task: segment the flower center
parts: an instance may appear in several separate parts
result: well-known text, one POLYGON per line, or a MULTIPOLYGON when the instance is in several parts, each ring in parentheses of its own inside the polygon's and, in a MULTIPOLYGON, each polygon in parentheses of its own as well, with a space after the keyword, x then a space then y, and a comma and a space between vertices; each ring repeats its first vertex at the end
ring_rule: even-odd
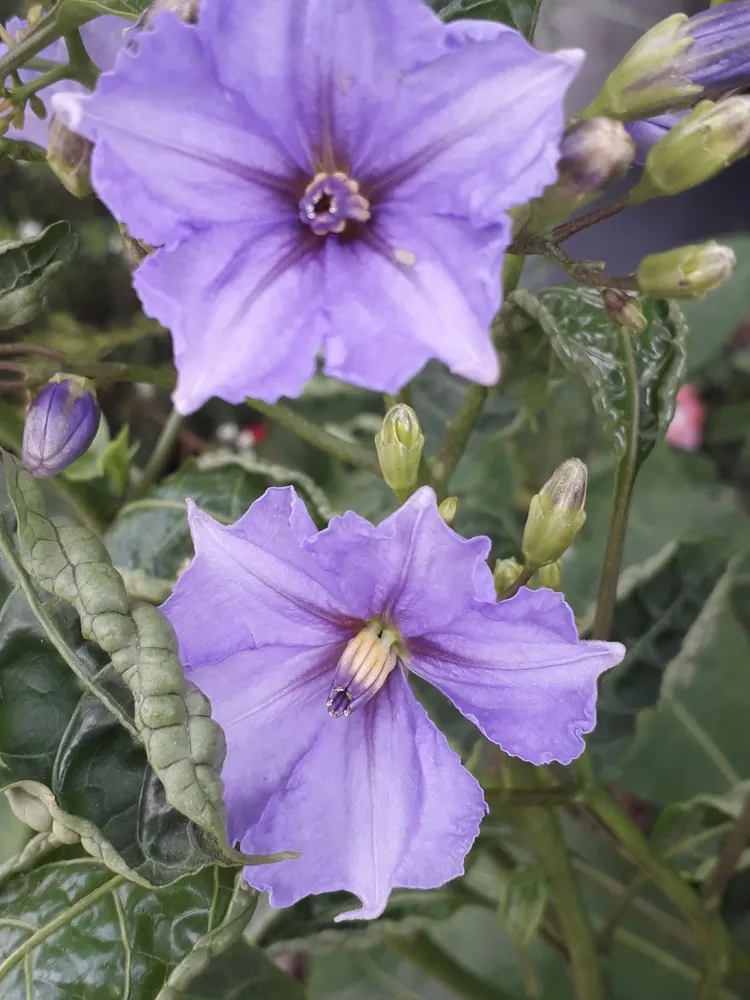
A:
POLYGON ((308 185, 299 203, 299 218, 308 225, 314 234, 324 236, 333 233, 338 234, 344 231, 349 221, 367 222, 371 215, 369 202, 360 192, 358 182, 341 172, 337 171, 331 174, 318 173, 308 185))
POLYGON ((383 686, 387 678, 397 664, 398 657, 394 647, 399 638, 397 632, 386 628, 379 622, 373 621, 348 643, 337 666, 327 702, 330 717, 338 718, 349 715, 354 710, 367 703, 383 686))

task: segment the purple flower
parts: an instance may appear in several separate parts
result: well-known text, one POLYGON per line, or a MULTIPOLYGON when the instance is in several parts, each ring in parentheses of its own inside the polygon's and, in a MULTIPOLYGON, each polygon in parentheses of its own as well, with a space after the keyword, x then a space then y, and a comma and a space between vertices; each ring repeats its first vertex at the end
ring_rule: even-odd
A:
POLYGON ((692 84, 704 87, 707 92, 715 95, 750 84, 750 0, 735 0, 717 8, 704 11, 687 20, 682 28, 683 37, 690 39, 692 43, 680 60, 679 69, 692 84))
POLYGON ((136 272, 135 285, 147 312, 172 330, 179 379, 174 401, 181 412, 192 412, 213 394, 235 403, 250 395, 270 401, 299 394, 323 350, 326 373, 378 391, 397 392, 432 356, 483 385, 496 382, 499 368, 487 329, 501 299, 499 271, 510 231, 506 210, 540 193, 555 178, 565 90, 580 61, 580 53, 537 53, 515 30, 477 21, 445 25, 419 0, 214 0, 204 5, 197 25, 186 25, 168 12, 155 17, 153 31, 139 35, 136 52, 123 52, 115 71, 102 77, 92 98, 58 95, 55 105, 74 128, 96 142, 92 177, 98 194, 135 237, 160 248, 136 272))
POLYGON ((100 419, 100 409, 92 383, 81 377, 70 375, 58 375, 49 381, 31 401, 25 420, 22 449, 23 461, 29 471, 38 478, 56 475, 66 469, 88 449, 96 434, 100 419))
POLYGON ((642 166, 650 149, 664 137, 688 112, 671 112, 648 119, 626 123, 625 127, 636 145, 635 163, 642 166))
MULTIPOLYGON (((105 15, 89 22, 80 29, 85 48, 93 62, 102 70, 111 69, 115 64, 117 54, 123 43, 123 32, 132 22, 113 15, 105 15)), ((43 147, 47 146, 50 120, 49 100, 56 92, 87 92, 84 86, 74 81, 62 80, 40 91, 40 96, 48 107, 48 117, 43 119, 34 114, 30 107, 26 108, 23 128, 10 128, 6 134, 8 138, 33 142, 43 147)), ((38 57, 55 62, 64 62, 68 59, 64 40, 60 39, 39 53, 38 57)), ((13 36, 26 27, 26 22, 14 16, 7 22, 6 29, 13 36)), ((25 84, 40 75, 36 70, 21 69, 18 74, 25 84)), ((0 57, 7 51, 7 47, 0 42, 0 57)))
POLYGON ((272 906, 288 906, 308 894, 347 889, 360 897, 364 906, 339 918, 374 918, 383 911, 392 887, 429 888, 458 876, 486 808, 481 790, 413 695, 407 679, 410 670, 440 689, 485 735, 508 752, 535 763, 573 760, 585 747, 581 736, 594 728, 598 674, 623 658, 620 644, 578 641, 572 612, 554 591, 522 589, 516 597, 498 605, 487 560, 488 538, 462 539, 442 521, 431 489, 422 487, 404 506, 376 527, 350 511, 319 532, 292 488, 270 488, 236 524, 225 528, 190 504, 189 517, 196 555, 163 608, 177 631, 181 655, 190 676, 211 698, 214 716, 225 728, 229 749, 224 771, 230 836, 250 852, 297 850, 299 859, 247 869, 248 882, 270 893, 272 906))

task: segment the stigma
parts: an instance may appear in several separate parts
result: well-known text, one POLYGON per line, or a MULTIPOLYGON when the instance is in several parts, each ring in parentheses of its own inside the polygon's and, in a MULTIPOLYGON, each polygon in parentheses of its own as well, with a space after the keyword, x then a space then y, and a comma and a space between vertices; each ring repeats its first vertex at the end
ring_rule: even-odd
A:
POLYGON ((336 718, 349 716, 351 712, 367 703, 383 686, 398 662, 398 655, 394 647, 399 637, 395 631, 384 627, 378 622, 373 621, 348 643, 338 663, 327 701, 328 712, 331 717, 336 718))
POLYGON ((361 223, 367 222, 371 215, 369 201, 361 194, 358 182, 339 171, 331 173, 317 173, 307 186, 299 204, 299 219, 308 225, 315 235, 323 236, 343 233, 350 221, 361 223))

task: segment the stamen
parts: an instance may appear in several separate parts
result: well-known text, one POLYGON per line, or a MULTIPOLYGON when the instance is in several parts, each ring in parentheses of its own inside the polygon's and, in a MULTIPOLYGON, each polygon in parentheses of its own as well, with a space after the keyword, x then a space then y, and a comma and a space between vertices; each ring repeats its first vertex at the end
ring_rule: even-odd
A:
POLYGON ((367 703, 382 687, 399 660, 394 647, 399 637, 395 631, 385 628, 378 622, 372 622, 349 642, 342 655, 336 670, 327 702, 330 717, 336 718, 349 715, 352 711, 367 703))
POLYGON ((360 191, 358 182, 338 170, 330 174, 319 172, 308 185, 299 203, 299 218, 308 225, 314 234, 322 236, 342 233, 351 221, 362 223, 368 222, 371 214, 369 203, 360 191))

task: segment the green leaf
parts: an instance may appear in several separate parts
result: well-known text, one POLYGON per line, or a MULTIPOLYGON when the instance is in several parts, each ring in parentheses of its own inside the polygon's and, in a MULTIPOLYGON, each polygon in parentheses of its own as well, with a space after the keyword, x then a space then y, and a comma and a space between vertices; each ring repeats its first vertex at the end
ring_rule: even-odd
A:
POLYGON ((471 896, 462 882, 436 889, 416 891, 397 889, 391 893, 385 913, 376 921, 346 921, 334 923, 335 916, 357 904, 353 897, 343 892, 311 896, 282 911, 259 943, 273 955, 281 955, 291 952, 301 952, 313 955, 337 954, 342 949, 366 950, 384 942, 391 936, 408 935, 451 917, 471 901, 471 896))
POLYGON ((205 971, 189 985, 185 991, 178 994, 180 1000, 305 1000, 306 992, 301 984, 276 966, 262 950, 241 941, 214 960, 205 971))
POLYGON ((0 241, 0 331, 29 322, 44 305, 46 294, 62 269, 70 262, 76 249, 77 239, 67 221, 59 221, 49 226, 39 235, 26 240, 0 241))
POLYGON ((728 802, 721 809, 728 813, 738 785, 750 778, 750 743, 747 738, 747 720, 750 715, 750 643, 746 629, 736 615, 732 599, 735 572, 731 569, 720 578, 677 653, 664 671, 657 707, 642 712, 638 720, 637 737, 623 767, 620 780, 630 790, 661 805, 692 800, 699 796, 719 796, 712 803, 719 808, 723 797, 728 802))
POLYGON ((657 703, 668 666, 679 657, 689 634, 703 614, 713 591, 726 572, 729 558, 726 548, 714 539, 691 543, 671 544, 649 563, 630 574, 623 582, 625 590, 616 606, 611 638, 626 645, 626 655, 621 663, 602 677, 597 711, 598 723, 588 742, 596 759, 610 777, 617 776, 634 739, 639 714, 657 703))
POLYGON ((113 494, 122 497, 129 480, 130 463, 139 446, 129 444, 129 430, 126 424, 122 427, 116 438, 112 440, 106 418, 102 415, 97 433, 88 450, 62 473, 67 480, 85 482, 106 476, 113 494))
POLYGON ((11 879, 0 888, 0 924, 0 992, 5 1000, 68 1000, 72 997, 99 1000, 168 1000, 183 994, 163 989, 171 976, 179 975, 190 960, 195 964, 210 957, 211 946, 222 933, 231 938, 241 932, 255 897, 244 891, 245 900, 238 906, 233 873, 214 867, 184 879, 157 893, 127 881, 88 858, 48 864, 11 879))
POLYGON ((293 484, 308 502, 319 521, 326 522, 333 512, 328 500, 307 475, 284 467, 242 456, 215 453, 185 463, 177 473, 156 486, 144 498, 125 505, 107 534, 106 540, 114 565, 124 570, 138 570, 160 580, 174 580, 182 563, 193 555, 185 503, 188 497, 202 510, 222 523, 229 524, 240 518, 254 501, 270 486, 293 484))
POLYGON ((649 326, 643 334, 634 334, 616 325, 609 319, 599 294, 593 289, 554 287, 545 290, 538 296, 539 310, 525 293, 514 293, 513 301, 527 313, 535 311, 557 354, 570 371, 581 376, 589 387, 596 412, 619 458, 625 454, 631 434, 637 434, 638 464, 643 462, 668 426, 674 412, 674 401, 685 372, 688 330, 679 308, 673 303, 644 299, 640 302, 649 326))
POLYGON ((510 25, 518 30, 528 38, 533 37, 543 0, 430 0, 431 5, 444 20, 449 21, 461 18, 471 18, 495 21, 510 25))

